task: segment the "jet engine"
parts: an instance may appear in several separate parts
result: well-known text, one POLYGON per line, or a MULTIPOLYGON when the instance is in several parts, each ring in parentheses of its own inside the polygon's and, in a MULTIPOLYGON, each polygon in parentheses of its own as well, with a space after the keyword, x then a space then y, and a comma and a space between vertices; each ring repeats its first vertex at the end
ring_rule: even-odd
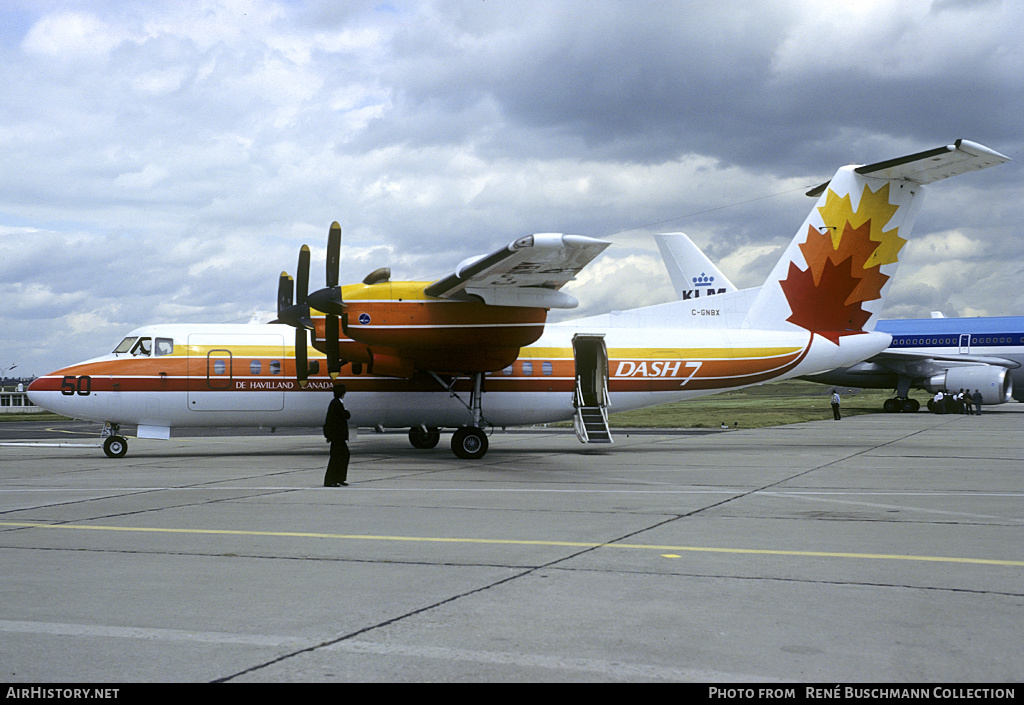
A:
POLYGON ((943 373, 931 376, 923 386, 929 391, 933 392, 944 390, 952 392, 960 389, 969 390, 972 394, 976 389, 981 391, 984 405, 1000 404, 1010 401, 1012 394, 1012 380, 1006 369, 989 365, 975 365, 949 368, 943 373))

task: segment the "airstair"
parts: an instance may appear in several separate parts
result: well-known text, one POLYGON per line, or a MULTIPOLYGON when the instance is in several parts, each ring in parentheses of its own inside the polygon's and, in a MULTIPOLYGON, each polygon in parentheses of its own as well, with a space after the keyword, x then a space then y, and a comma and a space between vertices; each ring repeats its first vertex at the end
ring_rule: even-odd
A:
POLYGON ((606 347, 603 335, 592 335, 578 334, 573 337, 573 344, 575 367, 575 384, 574 405, 576 409, 574 420, 574 430, 581 443, 613 443, 608 422, 607 408, 609 404, 608 387, 608 360, 606 347))

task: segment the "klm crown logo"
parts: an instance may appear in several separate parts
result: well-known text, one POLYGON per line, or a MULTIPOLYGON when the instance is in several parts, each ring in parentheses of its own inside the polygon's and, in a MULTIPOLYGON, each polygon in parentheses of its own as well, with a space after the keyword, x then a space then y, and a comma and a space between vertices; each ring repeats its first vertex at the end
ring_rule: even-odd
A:
POLYGON ((726 288, 714 288, 714 281, 715 277, 702 272, 700 276, 692 278, 694 288, 690 290, 684 290, 681 292, 682 300, 689 300, 701 297, 701 290, 704 289, 704 296, 710 296, 725 293, 726 288))

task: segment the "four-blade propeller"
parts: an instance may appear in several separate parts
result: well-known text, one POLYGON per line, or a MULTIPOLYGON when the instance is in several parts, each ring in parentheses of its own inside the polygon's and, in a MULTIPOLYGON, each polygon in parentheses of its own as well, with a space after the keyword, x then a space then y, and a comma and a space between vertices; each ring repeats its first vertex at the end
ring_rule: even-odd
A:
POLYGON ((340 372, 340 316, 345 314, 339 279, 341 238, 341 227, 336 221, 331 226, 328 238, 326 273, 326 288, 308 293, 310 257, 310 249, 304 244, 300 250, 297 275, 294 281, 294 303, 292 289, 294 280, 283 271, 279 280, 278 305, 278 320, 296 328, 295 343, 295 361, 297 378, 302 386, 306 385, 309 373, 307 354, 307 330, 315 330, 310 311, 314 309, 325 313, 325 337, 328 371, 333 380, 340 372))

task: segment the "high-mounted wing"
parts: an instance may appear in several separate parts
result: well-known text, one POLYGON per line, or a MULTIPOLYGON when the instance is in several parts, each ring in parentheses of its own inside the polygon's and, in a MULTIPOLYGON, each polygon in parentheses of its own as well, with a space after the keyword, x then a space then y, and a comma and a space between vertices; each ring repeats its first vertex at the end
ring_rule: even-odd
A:
POLYGON ((579 304, 575 298, 558 290, 566 283, 573 280, 578 272, 604 250, 610 243, 585 236, 550 233, 543 233, 520 238, 503 248, 490 254, 467 259, 458 265, 452 274, 427 286, 423 292, 431 297, 456 298, 466 295, 475 296, 488 305, 548 308, 574 308, 579 304))
MULTIPOLYGON (((434 282, 392 282, 387 268, 378 269, 361 283, 339 287, 340 226, 334 222, 329 236, 326 287, 305 295, 309 264, 308 247, 302 249, 297 303, 292 304, 292 279, 283 274, 279 288, 279 319, 298 328, 296 348, 304 348, 306 327, 314 330, 313 346, 327 354, 328 370, 333 378, 345 364, 351 364, 353 373, 411 378, 418 371, 449 374, 479 374, 503 369, 515 361, 521 348, 540 338, 549 308, 574 308, 576 299, 558 290, 611 243, 581 236, 545 233, 521 238, 495 252, 463 261, 451 275, 434 282)), ((299 381, 305 381, 305 365, 297 354, 299 381)))

